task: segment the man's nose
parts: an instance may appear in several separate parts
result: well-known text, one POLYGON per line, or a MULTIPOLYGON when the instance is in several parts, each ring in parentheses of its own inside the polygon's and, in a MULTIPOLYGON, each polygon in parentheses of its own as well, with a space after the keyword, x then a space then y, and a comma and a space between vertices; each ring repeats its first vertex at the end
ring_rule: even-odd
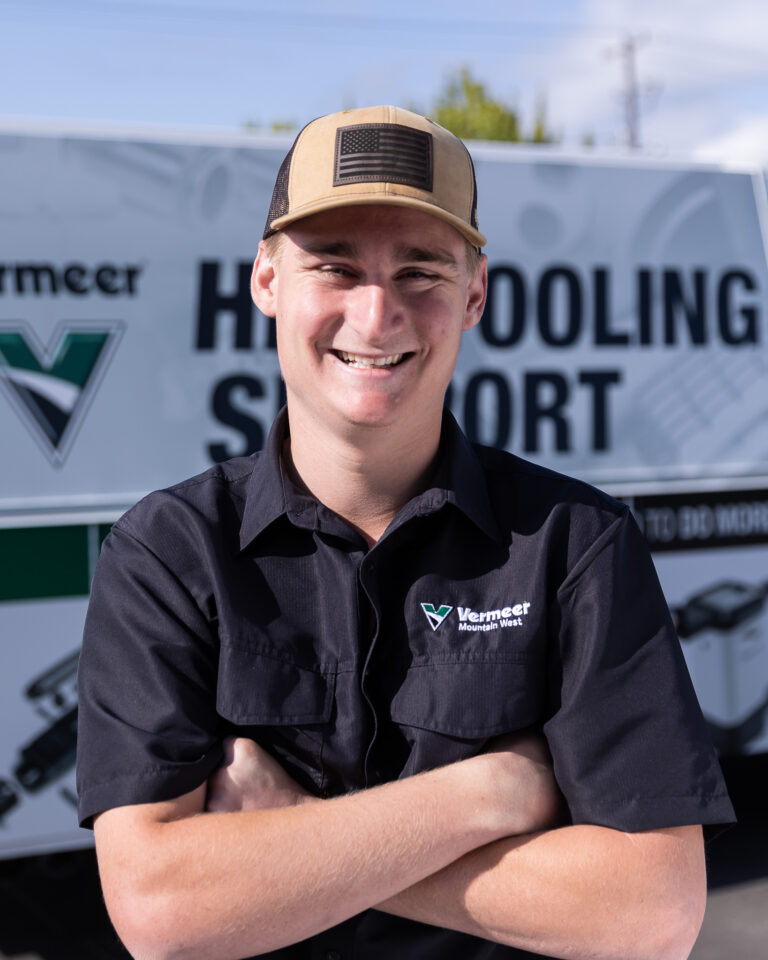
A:
POLYGON ((402 308, 396 293, 385 284, 379 283, 361 284, 355 289, 348 307, 347 321, 351 323, 359 334, 372 343, 388 335, 403 322, 402 308))

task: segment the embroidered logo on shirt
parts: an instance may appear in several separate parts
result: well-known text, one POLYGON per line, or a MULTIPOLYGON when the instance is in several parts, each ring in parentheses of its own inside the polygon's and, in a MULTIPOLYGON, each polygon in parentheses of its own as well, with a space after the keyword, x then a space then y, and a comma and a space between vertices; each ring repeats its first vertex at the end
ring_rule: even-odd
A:
MULTIPOLYGON (((457 606, 457 610, 459 621, 458 630, 472 632, 496 630, 502 627, 516 627, 523 626, 523 618, 528 615, 531 605, 530 601, 521 601, 498 609, 478 611, 468 607, 457 606)), ((436 631, 455 607, 443 604, 437 610, 432 603, 420 603, 422 608, 433 631, 436 631)))
POLYGON ((531 602, 523 601, 499 609, 482 611, 476 611, 467 607, 458 606, 459 625, 458 630, 463 631, 486 631, 493 630, 503 627, 517 627, 523 625, 523 617, 527 615, 531 606, 531 602))
POLYGON ((441 605, 437 610, 432 603, 421 603, 421 606, 433 631, 436 631, 453 609, 453 606, 441 605))

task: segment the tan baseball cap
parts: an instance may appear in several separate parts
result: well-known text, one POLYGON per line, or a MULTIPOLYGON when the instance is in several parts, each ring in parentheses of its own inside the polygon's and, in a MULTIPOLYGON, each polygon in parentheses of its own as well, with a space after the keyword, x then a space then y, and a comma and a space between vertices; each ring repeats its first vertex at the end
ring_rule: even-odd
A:
POLYGON ((461 140, 431 120, 393 105, 344 110, 314 120, 301 130, 279 169, 264 233, 264 239, 298 220, 316 213, 344 206, 366 204, 390 204, 419 209, 451 224, 471 243, 479 248, 486 244, 486 238, 478 231, 476 181, 471 156, 461 140))

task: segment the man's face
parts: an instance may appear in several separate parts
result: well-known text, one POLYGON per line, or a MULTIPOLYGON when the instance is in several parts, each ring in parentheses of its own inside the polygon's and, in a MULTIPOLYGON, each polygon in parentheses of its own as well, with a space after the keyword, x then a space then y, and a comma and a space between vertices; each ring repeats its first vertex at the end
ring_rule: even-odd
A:
POLYGON ((444 395, 454 369, 462 332, 478 322, 482 313, 486 286, 485 257, 475 272, 467 267, 465 241, 452 226, 428 214, 408 208, 371 205, 338 209, 308 217, 287 229, 275 258, 262 248, 253 273, 253 297, 262 311, 277 318, 278 351, 292 418, 299 416, 331 428, 383 427, 411 422, 414 426, 439 423, 444 395))

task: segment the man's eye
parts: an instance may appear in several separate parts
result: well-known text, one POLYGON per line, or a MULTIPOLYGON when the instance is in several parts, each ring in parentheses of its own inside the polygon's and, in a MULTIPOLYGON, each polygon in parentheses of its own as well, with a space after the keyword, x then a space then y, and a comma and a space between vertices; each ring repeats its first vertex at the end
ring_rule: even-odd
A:
POLYGON ((342 276, 344 277, 353 276, 352 271, 342 265, 336 264, 325 264, 320 268, 321 272, 326 274, 342 276))

